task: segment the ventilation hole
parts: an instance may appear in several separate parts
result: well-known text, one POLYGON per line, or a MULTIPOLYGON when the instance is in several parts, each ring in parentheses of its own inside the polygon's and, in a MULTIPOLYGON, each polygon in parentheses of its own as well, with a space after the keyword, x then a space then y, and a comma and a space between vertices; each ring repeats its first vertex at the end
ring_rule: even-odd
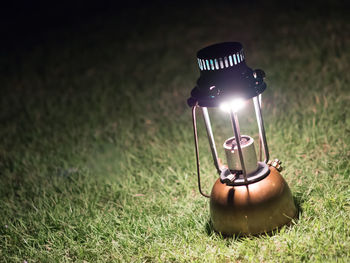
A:
POLYGON ((240 62, 240 58, 239 54, 236 54, 237 60, 239 64, 240 62))
POLYGON ((212 70, 214 70, 214 63, 212 59, 210 59, 210 65, 212 70))
POLYGON ((237 55, 233 54, 234 63, 236 66, 237 63, 236 56, 237 55))
POLYGON ((230 66, 233 66, 232 57, 230 54, 229 59, 230 66))
POLYGON ((204 60, 202 60, 202 64, 204 68, 205 71, 206 69, 206 65, 204 60))
POLYGON ((202 70, 202 66, 201 61, 202 60, 198 59, 198 63, 200 70, 202 70))
POLYGON ((217 59, 214 60, 215 65, 215 69, 219 69, 219 65, 217 59))
POLYGON ((224 57, 225 67, 228 67, 229 66, 228 63, 227 57, 224 57))
POLYGON ((219 58, 220 66, 221 70, 222 69, 224 68, 224 64, 222 58, 219 58))

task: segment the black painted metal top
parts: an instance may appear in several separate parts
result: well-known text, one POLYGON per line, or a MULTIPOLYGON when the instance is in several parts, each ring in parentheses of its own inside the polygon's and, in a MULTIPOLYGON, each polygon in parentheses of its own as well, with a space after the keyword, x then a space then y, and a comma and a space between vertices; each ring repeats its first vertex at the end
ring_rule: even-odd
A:
POLYGON ((203 107, 218 107, 221 103, 230 98, 239 98, 248 99, 256 96, 263 92, 266 88, 266 85, 263 80, 265 73, 261 70, 256 70, 254 71, 246 65, 243 47, 240 42, 223 42, 206 47, 198 51, 197 55, 197 59, 200 72, 200 76, 195 87, 191 92, 191 96, 188 100, 189 107, 197 104, 203 107))

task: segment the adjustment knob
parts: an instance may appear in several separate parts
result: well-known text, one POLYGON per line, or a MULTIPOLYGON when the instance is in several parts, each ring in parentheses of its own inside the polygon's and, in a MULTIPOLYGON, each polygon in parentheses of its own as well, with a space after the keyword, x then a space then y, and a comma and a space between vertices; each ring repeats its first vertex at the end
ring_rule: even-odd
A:
POLYGON ((282 162, 278 159, 274 159, 273 161, 269 160, 267 164, 273 167, 279 171, 280 173, 283 169, 282 165, 281 167, 282 162))

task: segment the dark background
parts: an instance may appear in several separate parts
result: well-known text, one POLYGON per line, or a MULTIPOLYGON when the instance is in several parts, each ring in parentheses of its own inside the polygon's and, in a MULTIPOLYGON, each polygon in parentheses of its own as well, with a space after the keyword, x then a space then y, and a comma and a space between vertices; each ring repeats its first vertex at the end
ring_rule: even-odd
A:
MULTIPOLYGON (((11 48, 21 46, 27 46, 31 44, 36 43, 52 34, 67 30, 71 30, 80 25, 111 18, 119 24, 126 25, 143 22, 149 20, 159 21, 162 16, 167 14, 171 15, 173 9, 193 10, 194 15, 199 5, 207 5, 212 1, 143 1, 139 0, 125 1, 114 1, 110 0, 96 1, 82 1, 13 1, 5 3, 0 7, 1 39, 1 47, 11 48)), ((261 1, 257 0, 241 1, 216 1, 211 4, 216 5, 225 5, 234 7, 238 5, 245 5, 252 9, 266 10, 269 16, 271 14, 271 10, 277 13, 290 12, 299 12, 306 16, 312 17, 314 12, 321 14, 327 19, 334 11, 346 14, 350 6, 349 1, 342 0, 338 1, 297 1, 293 0, 281 1, 261 1)), ((115 33, 118 34, 118 28, 115 33)))

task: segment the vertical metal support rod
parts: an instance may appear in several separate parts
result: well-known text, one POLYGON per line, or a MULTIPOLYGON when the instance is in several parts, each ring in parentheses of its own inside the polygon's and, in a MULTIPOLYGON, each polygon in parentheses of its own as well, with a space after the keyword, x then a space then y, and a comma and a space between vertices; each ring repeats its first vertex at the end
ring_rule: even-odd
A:
POLYGON ((262 162, 262 142, 259 134, 259 153, 258 151, 259 157, 259 162, 262 162))
MULTIPOLYGON (((262 162, 262 142, 260 134, 259 135, 259 161, 262 162)), ((260 108, 262 108, 262 94, 259 94, 258 96, 259 104, 260 108)))
POLYGON ((263 119, 261 111, 260 104, 257 97, 254 97, 253 99, 256 116, 259 130, 259 135, 260 139, 261 139, 265 157, 264 162, 267 163, 269 159, 269 152, 267 143, 266 138, 265 130, 264 126, 263 119))
POLYGON ((200 194, 204 196, 205 197, 210 198, 210 196, 202 192, 200 178, 200 170, 199 157, 198 140, 197 128, 196 121, 196 107, 198 106, 193 106, 192 109, 192 118, 194 134, 195 147, 196 157, 197 171, 198 187, 200 194))
POLYGON ((215 167, 216 167, 218 173, 220 174, 221 172, 219 165, 216 147, 214 138, 211 126, 211 124, 209 116, 207 107, 202 107, 202 111, 205 123, 207 134, 211 151, 215 167))
POLYGON ((260 108, 262 107, 262 94, 259 94, 258 97, 260 108))
POLYGON ((242 169, 244 177, 245 182, 247 185, 247 175, 244 162, 241 146, 241 138, 239 130, 239 124, 237 114, 235 113, 231 110, 230 113, 231 120, 233 131, 234 131, 235 139, 237 145, 240 162, 242 169))

